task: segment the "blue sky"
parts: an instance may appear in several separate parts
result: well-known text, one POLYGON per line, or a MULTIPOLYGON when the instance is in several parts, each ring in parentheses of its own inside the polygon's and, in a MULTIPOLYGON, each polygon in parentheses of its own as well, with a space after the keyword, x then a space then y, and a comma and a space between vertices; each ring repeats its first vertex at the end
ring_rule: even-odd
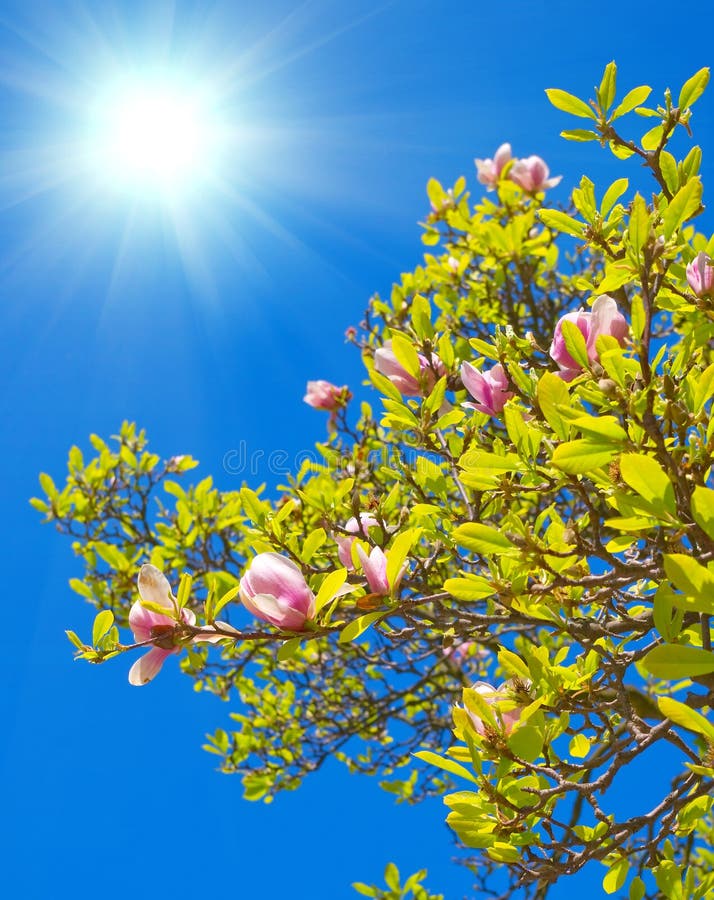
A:
MULTIPOLYGON (((510 139, 517 155, 540 154, 564 180, 556 195, 562 201, 584 170, 601 186, 624 171, 637 180, 637 165, 617 166, 600 148, 566 143, 557 134, 574 122, 548 106, 542 89, 555 85, 587 96, 610 58, 618 60, 622 90, 644 82, 674 89, 711 58, 704 21, 665 25, 640 5, 608 2, 490 4, 425 0, 310 2, 150 3, 5 2, 0 5, 0 419, 4 425, 2 495, 8 635, 4 649, 5 687, 0 694, 4 807, 0 823, 5 895, 29 898, 187 896, 208 886, 235 897, 347 898, 351 880, 376 881, 390 858, 406 873, 426 866, 430 885, 451 900, 469 893, 469 874, 450 864, 452 849, 441 806, 398 807, 370 780, 348 776, 335 764, 268 808, 242 802, 238 780, 219 776, 201 746, 203 734, 226 722, 228 706, 194 694, 171 660, 158 680, 143 691, 128 687, 124 659, 97 669, 74 663, 62 630, 88 631, 91 615, 66 585, 80 571, 69 546, 26 505, 42 469, 62 479, 67 448, 92 433, 111 434, 126 417, 146 428, 156 453, 192 453, 224 489, 241 481, 222 462, 244 440, 250 451, 284 449, 291 458, 323 436, 324 419, 300 401, 307 378, 324 378, 357 386, 362 376, 357 354, 344 345, 344 329, 359 322, 368 297, 417 263, 422 253, 417 223, 426 210, 424 186, 430 175, 450 184, 463 172, 474 186, 473 161, 510 139), (235 129, 233 150, 221 165, 222 188, 193 192, 180 225, 154 196, 117 189, 113 172, 104 171, 92 186, 73 163, 95 87, 111 74, 167 68, 221 87, 216 113, 235 129)), ((712 93, 698 103, 693 123, 710 173, 712 93)), ((553 892, 556 899, 599 884, 599 867, 553 892)), ((646 802, 653 782, 645 777, 622 787, 646 802)))

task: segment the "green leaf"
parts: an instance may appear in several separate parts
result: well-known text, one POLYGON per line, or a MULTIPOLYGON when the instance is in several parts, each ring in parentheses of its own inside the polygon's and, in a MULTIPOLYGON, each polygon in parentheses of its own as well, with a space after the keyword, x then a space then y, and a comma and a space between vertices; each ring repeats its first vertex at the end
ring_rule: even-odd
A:
POLYGON ((634 198, 629 223, 628 233, 631 244, 637 253, 639 254, 647 241, 649 233, 649 215, 645 201, 638 192, 634 198))
POLYGON ((602 111, 606 113, 614 100, 616 92, 616 80, 617 68, 615 62, 611 60, 606 67, 598 91, 598 97, 602 111))
POLYGON ((292 658, 300 647, 301 637, 294 637, 282 643, 277 652, 277 658, 279 662, 285 662, 292 658))
POLYGON ((714 490, 700 486, 696 486, 693 492, 691 500, 691 510, 696 523, 701 527, 708 537, 714 540, 714 490))
POLYGON ((646 101, 652 90, 649 86, 643 85, 634 88, 628 92, 620 103, 613 112, 611 117, 611 121, 629 112, 646 101))
POLYGON ((490 582, 481 576, 474 576, 463 578, 451 578, 446 580, 443 586, 445 591, 449 593, 455 599, 468 602, 472 602, 487 598, 495 594, 496 590, 490 582))
POLYGON ((344 584, 347 577, 347 569, 343 567, 329 573, 323 581, 316 596, 315 603, 316 615, 328 603, 332 600, 337 593, 344 584))
POLYGON ((542 754, 543 746, 543 736, 540 730, 530 725, 523 725, 515 730, 508 738, 508 746, 514 754, 527 762, 533 762, 542 754))
POLYGON ((560 413, 558 407, 562 406, 567 407, 570 403, 570 399, 568 389, 564 381, 554 373, 545 372, 539 380, 536 392, 537 401, 543 415, 559 439, 563 441, 568 439, 570 432, 570 424, 560 413))
POLYGON ((213 607, 211 613, 214 620, 221 610, 239 594, 240 589, 240 585, 236 585, 223 594, 213 607))
POLYGON ((643 149, 649 152, 654 151, 659 145, 664 132, 663 126, 659 123, 643 135, 641 141, 641 145, 643 149))
POLYGON ((600 209, 601 216, 605 218, 619 198, 626 192, 629 186, 629 180, 626 178, 622 178, 615 181, 607 190, 603 198, 600 209))
POLYGON ((579 328, 572 322, 565 320, 561 320, 561 332, 568 352, 575 362, 584 368, 589 368, 589 361, 586 342, 583 334, 579 328))
POLYGON ((647 654, 641 663, 646 671, 652 675, 661 679, 674 681, 714 673, 714 653, 705 649, 684 645, 667 644, 656 647, 647 654))
POLYGON ((459 461, 459 466, 466 471, 473 471, 483 474, 492 474, 499 475, 505 472, 523 470, 524 466, 520 457, 513 453, 498 454, 480 450, 466 452, 459 461))
POLYGON ((502 668, 511 675, 526 681, 530 681, 531 675, 529 668, 523 660, 516 654, 505 647, 498 652, 498 661, 502 668))
POLYGON ((101 639, 110 629, 114 622, 114 613, 110 610, 103 610, 97 614, 94 620, 92 634, 92 641, 94 646, 98 645, 101 639))
POLYGON ((390 548, 386 553, 387 559, 386 573, 388 583, 392 589, 395 585, 401 572, 402 567, 411 549, 422 533, 422 529, 414 528, 402 532, 394 539, 390 548))
POLYGON ((402 397, 399 391, 396 387, 390 380, 372 367, 369 371, 369 376, 371 381, 381 394, 393 400, 402 403, 402 397))
POLYGON ((664 149, 660 154, 659 159, 660 169, 665 182, 671 194, 675 194, 678 188, 679 179, 677 163, 673 155, 664 149))
POLYGON ((583 734, 576 734, 571 740, 569 746, 569 752, 572 757, 577 758, 586 758, 589 752, 590 752, 591 746, 590 740, 583 734))
POLYGON ((702 95, 708 84, 710 71, 708 67, 704 67, 697 72, 685 82, 680 92, 678 100, 678 107, 683 110, 689 107, 702 95))
POLYGON ((599 287, 599 293, 605 293, 613 291, 632 280, 636 272, 630 264, 626 263, 608 263, 605 270, 605 276, 599 287))
POLYGON ((90 587, 86 583, 81 580, 76 578, 69 579, 69 584, 72 590, 87 599, 93 599, 93 593, 90 587))
POLYGON ((625 483, 650 504, 654 512, 663 512, 675 516, 677 511, 673 485, 669 478, 658 462, 651 457, 643 454, 627 453, 620 456, 620 469, 622 477, 625 483))
POLYGON ((642 299, 641 294, 635 294, 632 299, 631 304, 631 331, 634 338, 640 340, 643 334, 646 322, 646 317, 644 308, 644 304, 642 299))
POLYGON ((434 333, 431 323, 431 308, 429 299, 421 294, 417 294, 413 299, 411 305, 411 318, 414 329, 418 337, 422 340, 432 338, 434 333))
POLYGON ((705 737, 709 743, 714 744, 714 726, 701 714, 685 704, 668 697, 662 697, 657 700, 658 706, 663 715, 678 725, 705 737))
POLYGON ((484 698, 480 693, 472 688, 464 688, 463 693, 463 700, 466 710, 482 722, 488 725, 495 730, 498 730, 498 725, 493 708, 484 698))
POLYGON ((399 872, 396 866, 391 862, 386 865, 384 876, 386 885, 394 892, 400 891, 400 881, 399 872))
POLYGON ((678 228, 690 218, 700 208, 702 196, 702 184, 699 178, 695 177, 690 179, 673 197, 663 215, 664 231, 665 238, 668 240, 678 228))
POLYGON ((429 764, 437 767, 459 777, 464 778, 477 784, 477 780, 471 772, 463 766, 456 762, 430 751, 419 751, 412 754, 417 758, 429 764))
POLYGON ((569 474, 585 474, 608 464, 617 453, 617 449, 613 444, 599 443, 584 439, 580 439, 560 444, 554 451, 552 461, 554 466, 569 474))
POLYGON ((341 632, 339 638, 339 643, 348 643, 354 640, 363 634, 373 623, 377 621, 384 615, 384 611, 378 611, 365 614, 350 622, 341 632))
POLYGON ((552 88, 545 91, 546 95, 553 106, 560 110, 582 118, 597 119, 595 112, 583 101, 571 94, 556 88, 552 88))
POLYGON ((646 888, 645 884, 639 876, 635 876, 630 884, 629 895, 629 900, 643 900, 646 892, 646 888))
POLYGON ((703 372, 696 372, 695 379, 694 395, 692 401, 692 411, 695 415, 699 415, 703 410, 706 404, 714 393, 714 364, 710 364, 703 372))
POLYGON ((391 332, 392 349, 399 362, 409 374, 416 378, 420 376, 420 366, 417 352, 412 343, 404 336, 398 332, 391 332))
POLYGON ((572 217, 558 210, 540 210, 537 215, 545 225, 552 230, 568 234, 578 238, 582 238, 584 233, 585 225, 572 217))
POLYGON ((621 889, 626 881, 629 870, 630 864, 625 856, 612 865, 603 880, 603 889, 607 895, 612 894, 621 889))
POLYGON ((39 476, 39 481, 42 488, 46 495, 51 499, 53 499, 57 497, 59 493, 55 485, 53 480, 49 474, 42 472, 39 476))
POLYGON ((79 650, 82 651, 85 649, 85 645, 81 640, 76 634, 76 633, 70 630, 66 630, 66 634, 71 643, 79 650))
POLYGON ((666 554, 663 559, 665 571, 671 582, 691 601, 685 602, 676 595, 672 595, 671 599, 674 605, 686 609, 714 615, 714 574, 692 557, 684 554, 666 554))
POLYGON ((489 857, 497 861, 505 864, 516 863, 520 860, 521 856, 519 849, 503 841, 495 841, 486 851, 489 857))
POLYGON ((327 536, 325 530, 320 527, 311 532, 304 542, 300 559, 307 564, 310 561, 314 554, 325 542, 327 536))
POLYGON ((673 602, 675 595, 670 585, 663 581, 656 590, 653 599, 653 619, 655 627, 668 643, 674 643, 680 635, 684 616, 684 610, 676 608, 673 602))
POLYGON ((581 432, 584 437, 603 443, 607 442, 621 445, 627 441, 627 434, 614 416, 596 416, 584 415, 573 419, 570 424, 581 432))
POLYGON ((567 140, 579 142, 588 142, 599 139, 599 135, 595 132, 583 129, 571 129, 560 132, 561 137, 567 140))
POLYGON ((490 527, 479 523, 466 523, 456 528, 452 535, 453 540, 459 545, 473 552, 486 556, 493 554, 499 554, 513 549, 513 544, 502 531, 490 527))

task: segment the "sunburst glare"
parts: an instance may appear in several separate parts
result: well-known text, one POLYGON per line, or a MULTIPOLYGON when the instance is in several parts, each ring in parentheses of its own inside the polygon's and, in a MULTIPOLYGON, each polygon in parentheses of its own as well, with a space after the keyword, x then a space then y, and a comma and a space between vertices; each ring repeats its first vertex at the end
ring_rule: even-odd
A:
POLYGON ((143 192, 154 189, 178 191, 203 177, 215 168, 219 148, 217 123, 211 120, 207 99, 188 94, 175 85, 139 81, 128 85, 122 85, 104 93, 95 105, 89 155, 95 173, 122 188, 135 188, 143 192))

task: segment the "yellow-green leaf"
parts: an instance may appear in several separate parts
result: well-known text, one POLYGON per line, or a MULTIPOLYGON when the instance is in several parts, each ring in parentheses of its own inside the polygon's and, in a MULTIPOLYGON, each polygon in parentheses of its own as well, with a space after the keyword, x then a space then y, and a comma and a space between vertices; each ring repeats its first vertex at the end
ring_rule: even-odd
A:
POLYGON ((561 444, 555 449, 552 460, 554 466, 569 474, 585 474, 608 464, 617 453, 617 448, 614 444, 598 443, 583 439, 579 439, 561 444))
POLYGON ((685 82, 680 92, 678 100, 678 107, 683 110, 689 107, 702 95, 708 84, 710 72, 708 67, 704 67, 697 72, 685 82))
POLYGON ((429 764, 437 767, 451 774, 468 780, 477 784, 477 780, 471 772, 463 766, 452 760, 441 756, 431 751, 417 751, 413 755, 417 758, 429 764))
POLYGON ((690 179, 673 197, 663 215, 664 230, 665 238, 669 239, 677 229, 691 217, 700 208, 702 196, 702 184, 699 178, 695 177, 690 179))
POLYGON ((96 646, 104 635, 110 630, 114 622, 114 613, 110 610, 103 610, 96 615, 93 625, 92 636, 93 645, 96 646))
POLYGON ((646 101, 652 89, 649 86, 643 85, 634 88, 628 92, 612 113, 611 121, 631 111, 646 101))
POLYGON ((560 110, 582 118, 587 118, 595 120, 597 116, 590 106, 586 103, 568 92, 555 88, 545 90, 546 95, 553 106, 560 110))
POLYGON ((656 647, 647 654, 641 663, 645 670, 656 677, 674 681, 714 673, 714 653, 705 649, 686 645, 667 644, 656 647))
POLYGON ((674 723, 705 737, 710 743, 714 744, 714 726, 702 715, 687 705, 672 698, 662 697, 657 700, 658 706, 661 712, 674 723))
POLYGON ((339 638, 339 643, 348 643, 360 636, 374 623, 384 615, 384 611, 376 611, 365 614, 350 622, 341 632, 339 638))

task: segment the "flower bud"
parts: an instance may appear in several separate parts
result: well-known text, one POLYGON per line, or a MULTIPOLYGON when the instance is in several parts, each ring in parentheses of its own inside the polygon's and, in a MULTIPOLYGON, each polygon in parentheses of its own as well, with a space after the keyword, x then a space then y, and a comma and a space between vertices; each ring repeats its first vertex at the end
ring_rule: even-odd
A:
POLYGON ((504 143, 499 147, 494 155, 493 159, 475 159, 475 163, 477 170, 477 178, 479 182, 487 186, 488 191, 493 190, 496 186, 503 170, 512 157, 511 147, 510 143, 504 143))
POLYGON ((528 193, 536 193, 555 186, 561 181, 562 176, 549 178, 549 169, 545 162, 539 157, 534 155, 526 158, 517 160, 511 169, 509 175, 510 179, 528 193))
POLYGON ((315 598, 298 566, 292 560, 273 552, 263 552, 255 557, 240 582, 240 598, 246 608, 258 618, 284 629, 295 631, 302 631, 306 621, 315 615, 315 598))
POLYGON ((368 556, 362 546, 357 544, 357 552, 364 575, 365 575, 370 592, 384 597, 390 593, 389 583, 387 577, 387 559, 382 549, 378 547, 373 547, 368 556))
MULTIPOLYGON (((500 708, 500 704, 508 700, 507 692, 510 688, 510 683, 504 683, 498 689, 486 682, 476 682, 472 687, 477 693, 481 694, 486 702, 493 708, 494 716, 499 724, 505 736, 510 735, 518 721, 522 712, 521 707, 516 707, 506 710, 500 708)), ((483 736, 486 732, 487 725, 476 715, 472 711, 467 712, 477 733, 483 736)))
POLYGON ((377 519, 374 515, 365 512, 361 512, 358 517, 353 517, 348 520, 344 526, 345 530, 354 536, 337 534, 334 536, 338 547, 338 557, 343 566, 350 570, 354 568, 351 553, 353 544, 359 535, 367 539, 369 535, 368 532, 369 528, 380 525, 377 519))
POLYGON ((700 251, 692 262, 687 265, 686 270, 686 274, 687 280, 691 289, 696 296, 701 297, 707 295, 712 295, 714 288, 714 263, 704 251, 700 251))
POLYGON ((346 385, 339 387, 325 380, 307 381, 306 395, 303 398, 306 403, 314 408, 332 412, 345 405, 349 400, 351 395, 346 385))
MULTIPOLYGON (((392 343, 389 339, 384 345, 376 350, 374 356, 374 364, 377 371, 388 378, 402 395, 407 397, 421 395, 423 391, 420 381, 406 370, 398 360, 392 348, 392 343)), ((446 372, 442 362, 436 354, 432 353, 430 363, 423 354, 418 354, 421 379, 424 383, 424 392, 429 393, 439 377, 446 372)))

